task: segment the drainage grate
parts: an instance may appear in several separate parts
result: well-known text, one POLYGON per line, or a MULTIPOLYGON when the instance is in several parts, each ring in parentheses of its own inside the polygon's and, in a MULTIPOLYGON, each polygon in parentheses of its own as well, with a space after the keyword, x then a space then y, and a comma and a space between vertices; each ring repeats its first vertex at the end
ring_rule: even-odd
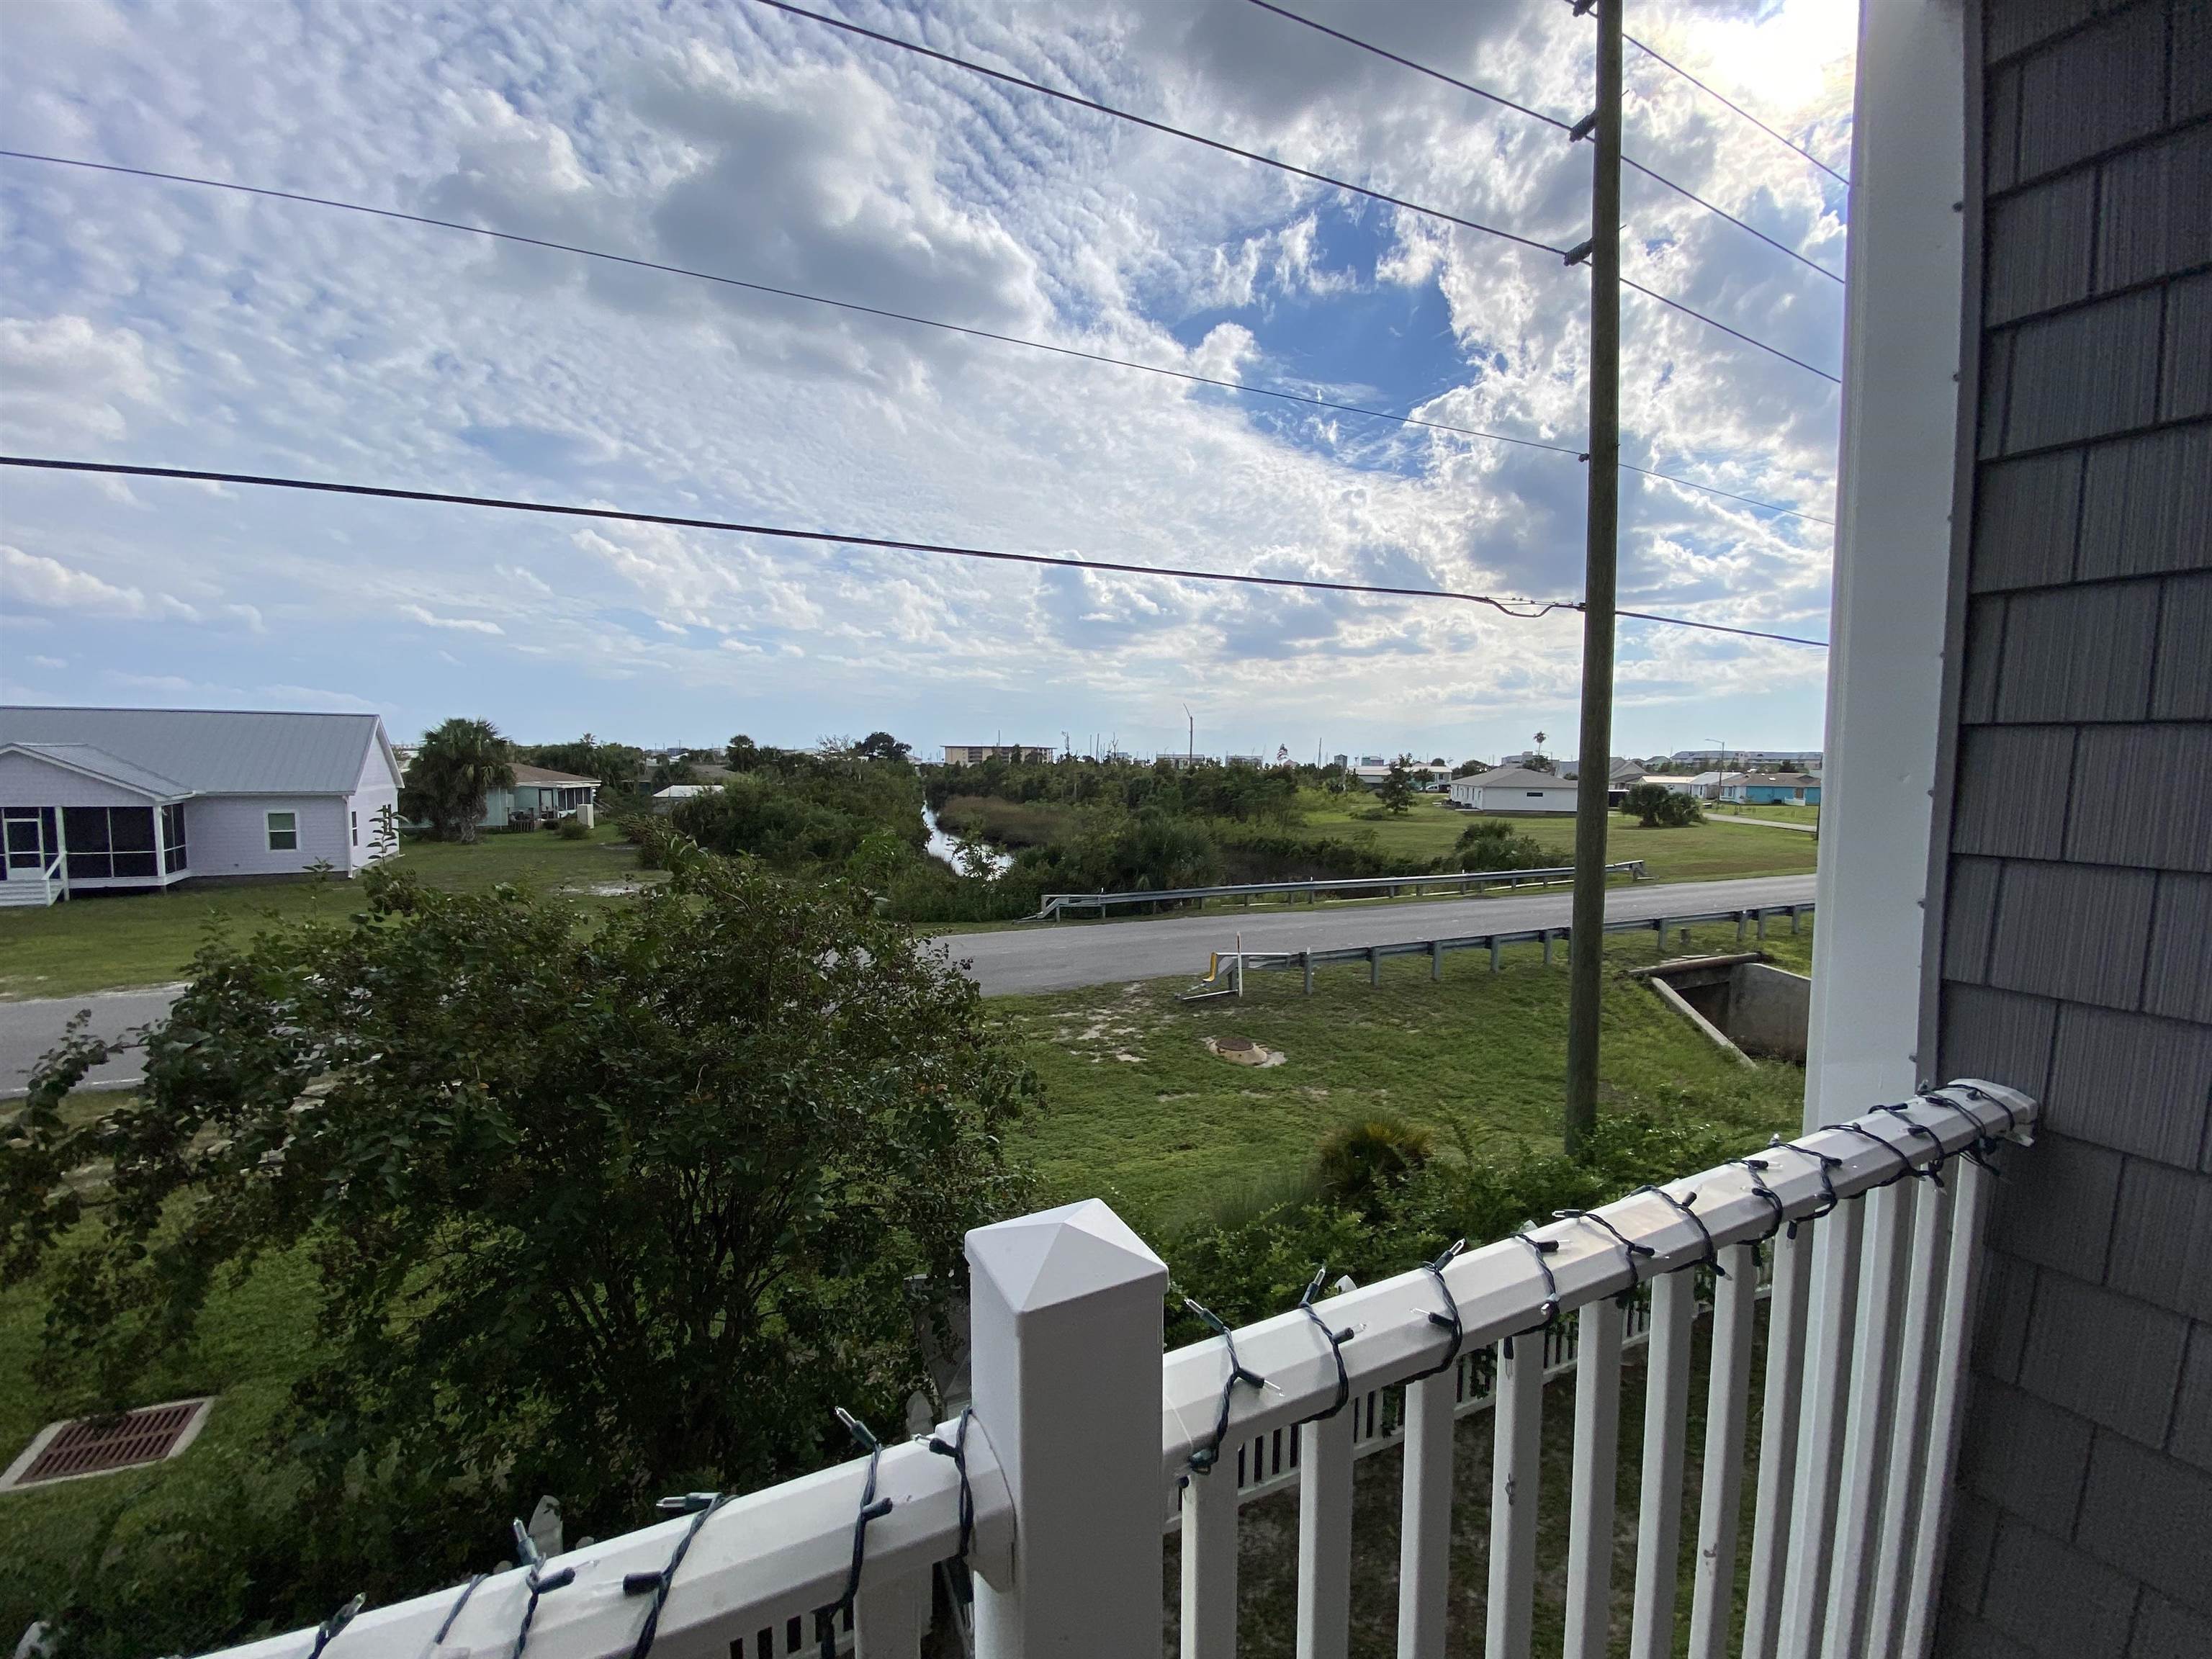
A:
POLYGON ((177 1455, 197 1432, 212 1401, 201 1398, 137 1409, 112 1418, 84 1418, 52 1425, 37 1437, 17 1463, 0 1477, 0 1489, 15 1488, 154 1463, 177 1455))

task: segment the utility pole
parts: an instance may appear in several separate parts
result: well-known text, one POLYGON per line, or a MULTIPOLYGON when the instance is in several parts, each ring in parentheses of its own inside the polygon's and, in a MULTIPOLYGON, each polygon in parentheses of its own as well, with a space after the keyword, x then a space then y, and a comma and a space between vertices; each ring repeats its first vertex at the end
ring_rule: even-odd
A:
POLYGON ((1185 703, 1188 727, 1186 769, 1194 765, 1194 718, 1187 703, 1185 703))
MULTIPOLYGON (((1596 1125, 1602 985, 1610 735, 1615 652, 1619 468, 1620 211, 1623 33, 1622 0, 1595 0, 1597 29, 1591 237, 1588 248, 1591 284, 1587 536, 1583 669, 1571 950, 1571 992, 1565 1141, 1570 1155, 1580 1152, 1596 1125)), ((1577 14, 1590 9, 1587 0, 1577 0, 1577 14)))

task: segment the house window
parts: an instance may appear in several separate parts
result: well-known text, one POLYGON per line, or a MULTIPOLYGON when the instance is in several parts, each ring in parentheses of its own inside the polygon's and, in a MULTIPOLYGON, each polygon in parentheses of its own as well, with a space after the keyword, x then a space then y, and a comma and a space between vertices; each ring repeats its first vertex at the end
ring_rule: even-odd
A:
POLYGON ((184 803, 179 802, 161 807, 164 872, 173 873, 186 869, 188 862, 184 803))
POLYGON ((270 851, 295 851, 299 847, 295 812, 271 811, 266 814, 267 843, 270 851))
POLYGON ((1526 792, 1528 798, 1541 799, 1545 792, 1541 790, 1529 790, 1526 792))
POLYGON ((64 809, 62 826, 67 846, 68 876, 71 881, 148 877, 157 874, 152 808, 70 807, 64 809))
POLYGON ((349 811, 349 828, 352 845, 356 848, 360 846, 357 811, 349 811))

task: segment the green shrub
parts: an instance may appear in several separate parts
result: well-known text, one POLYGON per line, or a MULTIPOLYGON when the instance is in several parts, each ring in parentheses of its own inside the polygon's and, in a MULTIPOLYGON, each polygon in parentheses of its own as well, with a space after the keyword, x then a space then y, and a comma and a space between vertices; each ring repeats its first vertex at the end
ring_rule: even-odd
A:
POLYGON ((1323 1137, 1315 1158, 1315 1176, 1319 1193, 1326 1200, 1372 1218, 1393 1193, 1428 1163, 1435 1149, 1431 1133, 1394 1115, 1378 1112, 1346 1122, 1323 1137))
POLYGON ((1503 819, 1483 819, 1472 823, 1461 833, 1453 853, 1442 862, 1443 869, 1472 872, 1504 871, 1553 867, 1555 856, 1540 842, 1503 819))
POLYGON ((1638 818, 1641 827, 1683 827, 1704 822, 1703 814, 1695 798, 1658 783, 1642 783, 1626 792, 1620 808, 1624 815, 1638 818))
POLYGON ((588 839, 590 831, 580 817, 571 816, 559 820, 557 832, 561 839, 572 842, 580 842, 588 839))

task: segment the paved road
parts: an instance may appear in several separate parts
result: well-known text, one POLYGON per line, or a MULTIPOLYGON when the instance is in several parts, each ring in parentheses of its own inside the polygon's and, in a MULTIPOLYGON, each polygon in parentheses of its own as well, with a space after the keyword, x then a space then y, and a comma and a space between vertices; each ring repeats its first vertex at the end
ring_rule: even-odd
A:
MULTIPOLYGON (((945 942, 988 994, 1030 993, 1204 972, 1210 951, 1234 949, 1240 932, 1246 948, 1265 950, 1332 949, 1568 924, 1571 896, 1564 890, 1533 896, 1292 908, 1243 915, 1222 913, 1095 924, 1048 924, 1003 932, 949 936, 945 942)), ((0 1097, 22 1092, 34 1062, 61 1038, 69 1017, 80 1009, 92 1009, 92 1033, 108 1036, 160 1018, 170 1003, 170 991, 160 989, 0 1003, 0 1097)), ((1649 884, 1609 890, 1608 916, 1626 919, 1807 902, 1814 897, 1814 878, 1810 874, 1696 884, 1649 884)), ((139 1075, 138 1057, 131 1054, 94 1072, 90 1081, 121 1085, 139 1075)))
MULTIPOLYGON (((86 994, 76 998, 0 1002, 0 1098, 21 1095, 27 1089, 29 1073, 40 1058, 62 1041, 69 1018, 82 1009, 92 1012, 88 1030, 95 1036, 112 1037, 161 1018, 172 1002, 173 988, 154 988, 137 991, 86 994)), ((117 1086, 137 1079, 141 1075, 140 1056, 135 1051, 93 1071, 88 1081, 117 1086)))
MULTIPOLYGON (((1244 915, 1218 913, 1105 924, 1047 924, 1006 932, 949 936, 945 941, 987 994, 1039 992, 1184 974, 1194 980, 1204 974, 1210 951, 1234 949, 1239 933, 1247 950, 1333 949, 1568 924, 1571 895, 1559 891, 1536 896, 1285 908, 1244 915)), ((1648 884, 1608 890, 1607 916, 1621 920, 1808 902, 1814 896, 1814 877, 1808 874, 1693 884, 1648 884)))

